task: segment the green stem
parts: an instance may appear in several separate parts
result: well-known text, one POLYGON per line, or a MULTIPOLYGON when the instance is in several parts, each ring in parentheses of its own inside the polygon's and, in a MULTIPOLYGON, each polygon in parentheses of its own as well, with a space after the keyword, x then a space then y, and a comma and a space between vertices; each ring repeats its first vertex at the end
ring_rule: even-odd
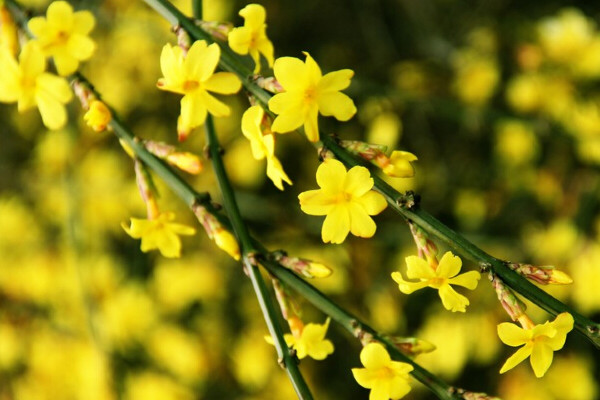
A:
MULTIPOLYGON (((393 209, 405 218, 415 223, 429 233, 433 235, 468 259, 476 263, 484 270, 491 269, 511 288, 548 312, 555 316, 563 312, 571 313, 575 321, 575 328, 589 339, 596 347, 600 349, 600 325, 590 320, 568 306, 542 290, 529 281, 506 266, 504 262, 488 254, 484 251, 419 207, 418 201, 413 197, 401 194, 376 175, 373 175, 376 189, 385 196, 387 201, 393 209)), ((329 136, 322 137, 322 143, 338 158, 350 167, 364 164, 339 145, 335 139, 329 136)))
MULTIPOLYGON (((506 267, 503 262, 489 255, 426 212, 417 207, 409 208, 404 205, 405 196, 399 193, 378 177, 374 176, 376 189, 386 196, 389 203, 396 211, 447 244, 459 253, 477 263, 483 268, 491 268, 508 286, 551 314, 556 315, 562 312, 570 312, 573 316, 577 331, 585 335, 596 347, 600 348, 600 325, 578 313, 571 308, 535 286, 525 278, 506 267)), ((250 70, 234 61, 239 57, 226 46, 222 46, 222 54, 220 64, 221 68, 238 75, 242 80, 243 86, 265 106, 269 101, 271 94, 258 86, 250 77, 250 70)), ((213 41, 210 35, 197 26, 167 0, 143 0, 173 23, 178 23, 187 30, 192 39, 213 41)), ((322 138, 322 143, 334 153, 336 157, 349 166, 362 165, 353 155, 339 145, 333 138, 326 136, 322 138)), ((270 113, 266 106, 265 110, 270 113)))
POLYGON ((283 336, 283 330, 277 322, 277 315, 265 283, 260 273, 256 259, 256 251, 253 241, 243 220, 231 185, 222 161, 221 150, 215 130, 212 116, 208 115, 205 124, 206 136, 211 160, 223 197, 224 206, 230 219, 233 229, 241 244, 243 263, 252 283, 270 333, 273 339, 280 362, 285 369, 299 399, 313 400, 311 392, 302 376, 298 367, 298 361, 288 347, 283 336))

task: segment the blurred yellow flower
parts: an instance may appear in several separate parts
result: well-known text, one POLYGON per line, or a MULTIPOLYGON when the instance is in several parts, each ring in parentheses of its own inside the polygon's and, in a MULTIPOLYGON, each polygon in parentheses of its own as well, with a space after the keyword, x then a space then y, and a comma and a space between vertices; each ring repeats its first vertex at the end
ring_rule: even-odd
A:
POLYGON ((65 1, 53 1, 47 9, 47 17, 33 17, 28 24, 28 28, 35 37, 45 55, 53 58, 59 75, 66 76, 75 72, 79 66, 79 62, 89 59, 95 50, 95 44, 88 36, 95 24, 95 17, 88 11, 73 12, 72 6, 65 1))
POLYGON ((173 212, 160 213, 155 219, 145 219, 131 218, 131 226, 121 225, 128 235, 136 239, 142 239, 141 245, 141 249, 144 253, 154 249, 159 249, 162 255, 166 257, 173 258, 180 257, 181 249, 181 243, 180 238, 176 235, 195 235, 195 229, 182 224, 169 222, 174 220, 175 216, 173 212))
POLYGON ((325 338, 330 321, 328 317, 324 324, 309 323, 300 330, 300 332, 294 332, 294 334, 285 334, 284 338, 288 346, 296 350, 296 354, 299 359, 302 359, 308 356, 316 360, 324 360, 328 355, 333 353, 334 347, 331 341, 325 338))
POLYGON ((412 161, 416 161, 417 157, 413 154, 409 152, 394 150, 388 159, 388 163, 383 168, 383 172, 387 175, 393 177, 401 178, 405 178, 414 176, 414 168, 411 163, 412 161))
POLYGON ((507 165, 516 166, 522 165, 527 163, 533 161, 538 154, 539 150, 538 142, 534 131, 531 125, 522 121, 514 119, 507 119, 499 122, 495 127, 496 133, 496 138, 495 151, 507 165))
POLYGON ((9 103, 18 102, 18 112, 22 112, 35 106, 39 109, 44 125, 50 129, 60 129, 66 122, 67 116, 64 104, 70 101, 72 97, 72 92, 66 80, 55 75, 45 72, 46 62, 40 47, 35 42, 28 42, 22 49, 18 63, 7 48, 0 47, 0 69, 2 73, 0 77, 0 102, 9 103))
POLYGON ((461 259, 448 251, 444 255, 435 269, 431 266, 422 258, 415 256, 410 256, 406 258, 407 270, 407 277, 411 279, 419 279, 419 282, 415 282, 405 281, 400 272, 392 272, 392 278, 399 284, 399 289, 402 293, 409 294, 428 286, 438 290, 439 295, 445 308, 454 312, 465 312, 466 308, 469 304, 469 300, 464 296, 456 292, 450 285, 457 285, 465 287, 471 290, 475 289, 481 276, 478 271, 471 271, 458 275, 462 265, 461 259))
POLYGON ((13 55, 17 54, 18 48, 18 39, 17 28, 15 23, 8 9, 4 5, 0 5, 0 47, 5 47, 13 55))
POLYGON ((497 63, 493 57, 489 56, 483 56, 471 50, 464 50, 458 52, 455 56, 453 61, 455 72, 455 76, 453 84, 454 90, 461 101, 469 105, 478 106, 484 105, 491 97, 494 93, 500 77, 500 72, 497 63))
POLYGON ((238 13, 245 19, 244 26, 235 28, 229 33, 228 38, 229 45, 234 52, 243 55, 250 54, 255 63, 254 73, 257 74, 260 70, 260 53, 267 59, 269 67, 273 67, 274 57, 274 50, 273 45, 266 35, 266 23, 265 25, 266 13, 264 7, 258 4, 249 4, 238 13))
POLYGON ((546 321, 543 325, 536 325, 529 328, 523 328, 511 323, 502 323, 498 325, 498 334, 502 342, 513 347, 524 345, 505 362, 500 371, 501 374, 513 368, 531 355, 530 362, 536 376, 542 378, 552 363, 553 352, 562 348, 565 342, 567 333, 572 330, 574 321, 572 316, 568 313, 560 313, 553 322, 546 321))
POLYGON ((284 181, 291 185, 291 181, 283 169, 279 160, 274 154, 275 148, 275 136, 269 128, 263 132, 261 128, 264 116, 264 111, 262 107, 257 105, 251 107, 243 113, 241 125, 242 131, 245 137, 250 141, 252 150, 253 157, 258 160, 265 158, 267 159, 267 175, 278 189, 282 190, 284 189, 282 181, 284 181))
POLYGON ((96 132, 100 132, 106 129, 106 126, 110 123, 111 119, 111 113, 107 106, 103 102, 96 100, 91 102, 89 110, 84 114, 84 119, 88 125, 96 132))
POLYGON ((361 362, 365 368, 353 368, 352 371, 355 379, 361 386, 371 390, 369 400, 378 400, 399 399, 405 396, 412 389, 408 383, 409 377, 409 373, 414 369, 410 364, 394 361, 392 361, 387 351, 383 345, 374 342, 366 345, 362 350, 360 354, 361 362))
POLYGON ((593 38, 595 27, 591 19, 588 19, 580 10, 573 8, 568 8, 561 11, 558 16, 546 18, 539 23, 538 28, 538 33, 540 42, 544 50, 550 59, 570 65, 581 56, 593 38))
POLYGON ((241 82, 234 73, 224 72, 214 72, 218 64, 220 56, 220 48, 218 44, 207 45, 206 41, 202 40, 193 43, 185 57, 183 51, 180 47, 167 44, 163 47, 160 60, 161 70, 164 77, 158 80, 157 85, 159 89, 184 95, 181 101, 181 114, 178 120, 178 133, 180 142, 185 140, 193 128, 203 125, 206 118, 207 112, 217 117, 222 117, 230 115, 230 108, 214 97, 208 92, 213 92, 221 94, 232 94, 238 92, 241 86, 241 82))
POLYGON ((276 60, 274 64, 274 76, 284 89, 284 92, 277 94, 269 100, 269 109, 278 115, 273 124, 272 128, 274 132, 283 133, 292 131, 303 125, 306 135, 311 142, 319 141, 318 116, 319 112, 325 116, 332 116, 341 121, 348 121, 356 112, 356 108, 352 100, 340 91, 348 87, 354 74, 353 70, 347 69, 331 72, 323 76, 319 66, 309 54, 305 51, 306 59, 304 64, 300 59, 291 57, 283 57, 276 60))
POLYGON ((375 234, 376 226, 370 215, 377 215, 387 207, 386 199, 381 194, 371 190, 374 184, 369 172, 365 167, 356 166, 347 171, 345 167, 340 161, 333 159, 327 159, 317 168, 316 179, 320 189, 305 191, 298 196, 302 211, 310 215, 326 215, 322 228, 322 240, 326 243, 330 242, 338 244, 344 241, 349 232, 356 236, 367 238, 371 237, 375 234))

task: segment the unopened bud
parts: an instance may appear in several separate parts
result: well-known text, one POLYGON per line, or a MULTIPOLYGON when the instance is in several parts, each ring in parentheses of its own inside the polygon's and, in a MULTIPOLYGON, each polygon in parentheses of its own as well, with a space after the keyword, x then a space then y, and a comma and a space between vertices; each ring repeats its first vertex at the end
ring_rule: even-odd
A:
POLYGON ((254 75, 254 81, 257 85, 263 89, 275 94, 282 92, 284 90, 280 83, 273 77, 268 77, 266 78, 259 75, 254 75))
POLYGON ((216 245, 227 253, 236 260, 240 260, 241 255, 239 245, 234 235, 222 226, 218 219, 203 206, 200 204, 196 203, 192 206, 192 210, 201 224, 202 224, 206 232, 210 239, 215 241, 216 245))
POLYGON ((92 100, 89 107, 88 111, 84 115, 84 119, 88 126, 89 126, 96 132, 100 132, 105 130, 107 126, 110 122, 112 118, 111 112, 106 105, 102 102, 98 100, 92 100))
POLYGON ((214 234, 214 240, 217 246, 229 254, 233 258, 237 261, 240 260, 241 255, 239 245, 236 238, 234 237, 232 233, 222 228, 216 230, 214 234))
POLYGON ((516 297, 512 290, 505 286, 504 282, 494 273, 490 271, 489 277, 493 287, 496 291, 498 299, 505 310, 514 322, 518 320, 525 315, 526 305, 516 297))
POLYGON ((227 41, 229 32, 233 29, 233 24, 228 22, 206 21, 198 20, 194 23, 209 34, 214 38, 218 40, 227 41))
POLYGON ((568 275, 552 266, 536 266, 528 264, 511 263, 507 263, 507 266, 521 275, 537 283, 546 285, 547 284, 569 284, 573 282, 572 278, 568 275))
POLYGON ((180 169, 191 174, 198 174, 202 169, 202 164, 200 158, 196 155, 189 152, 179 152, 176 147, 162 142, 158 142, 149 140, 145 140, 143 143, 146 149, 151 153, 159 158, 180 169))
POLYGON ((275 253, 275 260, 283 266, 307 278, 324 278, 329 276, 332 274, 332 270, 328 267, 320 263, 314 262, 313 261, 296 257, 290 257, 282 253, 275 253))
POLYGON ((394 150, 389 157, 385 154, 387 146, 356 141, 347 141, 341 141, 342 147, 381 168, 386 175, 393 177, 405 178, 414 176, 414 169, 411 162, 417 160, 416 156, 410 152, 394 150))
POLYGON ((430 342, 421 339, 409 337, 389 337, 388 339, 401 351, 405 354, 411 357, 417 356, 417 355, 434 351, 436 348, 436 346, 430 342))

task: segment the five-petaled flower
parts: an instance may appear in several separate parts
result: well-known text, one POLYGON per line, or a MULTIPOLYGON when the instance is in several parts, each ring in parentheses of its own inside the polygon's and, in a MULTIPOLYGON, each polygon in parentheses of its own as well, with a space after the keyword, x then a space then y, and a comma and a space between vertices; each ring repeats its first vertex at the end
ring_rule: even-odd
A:
POLYGON ((95 44, 88 36, 95 24, 95 17, 88 11, 82 11, 74 12, 70 4, 65 1, 55 1, 48 6, 47 17, 33 17, 28 24, 28 28, 35 37, 46 56, 53 57, 58 73, 63 76, 69 75, 76 71, 80 62, 89 59, 95 50, 95 44))
POLYGON ((178 122, 178 133, 180 142, 185 140, 192 129, 204 124, 208 112, 217 117, 229 116, 230 108, 209 93, 232 94, 239 91, 241 83, 235 74, 227 72, 214 72, 218 64, 220 56, 220 46, 215 43, 208 45, 204 39, 193 43, 185 57, 182 48, 168 44, 163 47, 160 60, 161 70, 164 77, 159 79, 157 85, 160 89, 184 95, 181 101, 181 112, 178 122))
POLYGON ((307 52, 305 63, 298 58, 288 57, 278 58, 274 64, 274 75, 284 90, 271 98, 268 105, 271 111, 278 115, 273 124, 272 128, 274 132, 283 133, 292 131, 303 125, 306 135, 311 142, 319 141, 318 116, 319 111, 323 116, 332 116, 341 121, 348 121, 356 112, 356 108, 352 100, 340 91, 348 87, 354 71, 347 69, 331 72, 323 76, 319 66, 307 52))
POLYGON ((274 49, 272 44, 266 34, 266 23, 265 25, 266 13, 264 7, 258 4, 249 4, 238 13, 245 19, 244 26, 235 28, 228 34, 228 43, 232 50, 239 54, 244 55, 249 53, 255 63, 254 73, 257 74, 260 70, 260 53, 267 59, 269 67, 273 67, 274 57, 274 49))
POLYGON ((128 235, 136 239, 141 239, 141 251, 146 252, 157 248, 164 257, 175 258, 180 257, 181 249, 181 241, 178 235, 195 235, 195 229, 185 225, 171 222, 175 217, 174 212, 165 212, 152 219, 145 219, 131 218, 131 226, 121 225, 128 235))
POLYGON ((291 181, 285 172, 279 160, 274 154, 275 146, 275 136, 270 129, 262 130, 265 114, 261 106, 256 105, 251 107, 243 114, 241 125, 243 134, 251 143, 253 157, 258 160, 266 158, 267 162, 267 175, 278 189, 282 190, 284 189, 282 181, 284 181, 291 185, 291 181))
POLYGON ((392 272, 392 278, 399 284, 399 290, 403 293, 408 294, 428 286, 437 289, 443 305, 447 310, 465 312, 467 304, 469 306, 469 300, 464 296, 456 292, 450 285, 457 285, 465 287, 471 290, 475 289, 481 276, 479 272, 475 271, 471 271, 458 275, 462 265, 461 259, 448 251, 444 255, 435 269, 425 260, 416 256, 410 256, 406 258, 407 270, 407 277, 410 279, 419 279, 418 282, 405 281, 400 272, 392 272))
POLYGON ((371 389, 370 393, 369 400, 378 400, 399 399, 405 396, 411 389, 408 382, 409 378, 409 374, 414 368, 409 364, 391 360, 390 356, 384 346, 379 343, 373 342, 366 345, 362 350, 360 354, 360 358, 362 363, 365 368, 353 368, 352 372, 356 381, 364 388, 371 389))
POLYGON ((44 125, 50 129, 60 129, 66 122, 67 116, 64 104, 70 101, 72 97, 72 93, 68 83, 64 78, 45 72, 46 61, 38 44, 34 42, 28 42, 22 49, 18 63, 6 47, 0 47, 0 102, 11 103, 18 102, 18 111, 22 112, 35 106, 39 108, 44 125))
POLYGON ((383 195, 372 190, 374 183, 369 171, 364 167, 356 166, 347 171, 345 167, 340 161, 333 159, 327 159, 317 168, 316 179, 320 189, 307 191, 300 194, 299 199, 302 211, 311 215, 326 215, 322 228, 322 239, 325 243, 330 242, 339 244, 344 241, 349 232, 356 236, 367 238, 375 234, 376 226, 370 215, 377 215, 386 208, 387 204, 383 195))
MULTIPOLYGON (((334 347, 331 341, 325 338, 330 321, 328 317, 324 324, 309 323, 304 325, 298 317, 291 317, 289 321, 292 334, 285 334, 284 337, 287 345, 295 350, 298 358, 302 359, 308 356, 316 360, 324 360, 328 355, 333 353, 334 347)), ((269 336, 265 337, 268 343, 273 344, 272 338, 269 336)))
POLYGON ((510 346, 523 346, 507 359, 499 373, 503 373, 511 369, 530 356, 530 363, 537 378, 543 377, 553 361, 553 352, 562 348, 565 342, 567 333, 573 329, 574 320, 571 314, 565 312, 558 315, 555 320, 551 322, 547 321, 543 324, 534 326, 527 328, 523 328, 511 323, 502 323, 498 325, 497 330, 501 341, 510 346))

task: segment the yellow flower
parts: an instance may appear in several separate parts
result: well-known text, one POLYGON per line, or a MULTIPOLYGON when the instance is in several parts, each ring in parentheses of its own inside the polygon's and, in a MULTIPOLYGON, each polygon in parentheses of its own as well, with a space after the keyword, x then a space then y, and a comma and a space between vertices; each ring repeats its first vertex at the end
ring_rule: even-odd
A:
POLYGON ((315 142, 319 140, 318 119, 318 112, 325 116, 332 116, 341 121, 348 121, 356 112, 356 108, 352 100, 340 91, 348 87, 354 71, 347 69, 331 72, 323 76, 319 67, 310 55, 305 52, 306 58, 305 64, 297 58, 285 57, 277 59, 274 64, 274 75, 285 91, 277 94, 269 100, 269 109, 278 115, 273 124, 272 128, 274 132, 282 133, 289 132, 298 128, 302 125, 309 140, 315 142))
POLYGON ((258 4, 249 4, 239 12, 240 16, 244 17, 245 21, 244 26, 235 28, 229 33, 228 38, 229 45, 234 52, 243 55, 250 54, 255 63, 254 73, 257 74, 260 70, 260 54, 263 54, 268 63, 269 67, 273 67, 274 55, 273 45, 266 35, 266 23, 265 25, 266 13, 264 7, 258 4))
POLYGON ((309 323, 301 329, 301 331, 295 335, 291 334, 285 334, 284 338, 288 346, 294 348, 299 359, 304 359, 307 355, 316 360, 324 360, 328 355, 333 353, 334 347, 331 341, 325 338, 326 333, 331 319, 328 317, 324 324, 309 323))
POLYGON ((502 342, 513 347, 524 345, 505 362, 500 371, 501 374, 513 368, 531 355, 530 362, 535 374, 538 378, 543 377, 550 366, 553 358, 553 352, 562 348, 565 342, 567 333, 572 330, 574 321, 572 316, 568 313, 560 313, 553 322, 546 321, 543 325, 536 325, 530 328, 523 328, 511 323, 502 323, 497 326, 498 334, 502 342))
POLYGON ((389 163, 383 168, 383 172, 387 175, 393 177, 405 178, 414 176, 414 168, 411 163, 412 161, 416 161, 417 157, 413 154, 409 152, 395 150, 397 151, 393 151, 389 158, 389 163))
POLYGON ((94 16, 88 11, 73 12, 71 5, 65 1, 55 1, 49 5, 46 18, 42 17, 34 17, 28 22, 28 27, 36 39, 46 56, 52 56, 59 75, 65 76, 73 73, 77 70, 80 61, 89 60, 95 49, 95 43, 87 36, 95 24, 94 16))
POLYGON ((409 373, 414 369, 410 364, 394 361, 392 361, 387 351, 383 345, 374 342, 366 345, 362 350, 360 354, 361 362, 365 368, 353 368, 352 371, 355 379, 361 386, 371 390, 369 400, 378 400, 399 399, 405 396, 411 389, 408 383, 409 373))
POLYGON ((410 256, 406 258, 407 270, 407 277, 411 279, 419 279, 419 282, 415 282, 405 281, 401 273, 397 272, 392 273, 392 278, 399 284, 399 290, 403 293, 408 294, 428 286, 438 290, 441 299, 444 306, 447 310, 465 312, 466 306, 469 305, 469 300, 464 296, 456 292, 450 285, 457 285, 465 287, 471 290, 475 289, 480 278, 480 273, 476 271, 470 271, 463 274, 457 275, 461 268, 462 262, 460 258, 447 251, 444 255, 435 269, 431 266, 422 258, 415 256, 410 256))
POLYGON ((267 159, 267 175, 278 189, 284 190, 282 180, 291 185, 291 181, 283 169, 280 162, 274 153, 275 141, 274 135, 268 128, 264 133, 261 129, 264 117, 264 111, 261 106, 252 106, 242 115, 242 131, 245 137, 250 140, 253 157, 258 160, 265 158, 267 159))
POLYGON ((192 129, 204 124, 208 112, 217 117, 229 116, 230 108, 209 93, 232 94, 238 92, 241 86, 241 82, 233 73, 225 72, 214 72, 218 64, 220 56, 220 47, 216 44, 207 45, 206 41, 201 40, 193 43, 185 57, 180 47, 167 44, 163 47, 160 61, 162 73, 165 77, 159 79, 157 85, 160 89, 184 95, 181 101, 181 113, 178 123, 179 141, 185 140, 192 129))
POLYGON ((0 47, 0 98, 0 102, 11 103, 18 102, 18 111, 22 112, 35 106, 39 108, 44 125, 50 129, 60 129, 66 122, 67 116, 64 104, 70 101, 72 97, 72 92, 66 80, 55 75, 45 72, 46 62, 42 52, 38 45, 33 42, 28 42, 22 49, 18 63, 6 48, 0 47))
POLYGON ((107 106, 102 102, 97 100, 93 100, 90 105, 89 110, 85 113, 84 118, 86 122, 94 131, 99 132, 103 131, 111 120, 111 113, 107 106))
POLYGON ((317 168, 316 179, 320 189, 307 191, 300 194, 299 199, 302 211, 310 215, 327 215, 322 227, 322 239, 325 243, 330 242, 339 244, 344 241, 349 232, 356 236, 367 238, 375 234, 376 226, 370 215, 375 215, 384 210, 387 205, 385 198, 379 193, 371 190, 374 183, 367 168, 358 166, 351 168, 348 172, 340 161, 333 159, 327 159, 317 168))
POLYGON ((186 225, 170 222, 176 217, 173 212, 160 213, 155 219, 145 219, 131 218, 131 226, 128 228, 124 223, 122 226, 126 233, 136 239, 142 239, 141 246, 141 251, 146 252, 158 248, 162 255, 166 257, 173 258, 180 257, 181 249, 181 243, 180 238, 176 235, 191 235, 195 234, 195 229, 186 225))

